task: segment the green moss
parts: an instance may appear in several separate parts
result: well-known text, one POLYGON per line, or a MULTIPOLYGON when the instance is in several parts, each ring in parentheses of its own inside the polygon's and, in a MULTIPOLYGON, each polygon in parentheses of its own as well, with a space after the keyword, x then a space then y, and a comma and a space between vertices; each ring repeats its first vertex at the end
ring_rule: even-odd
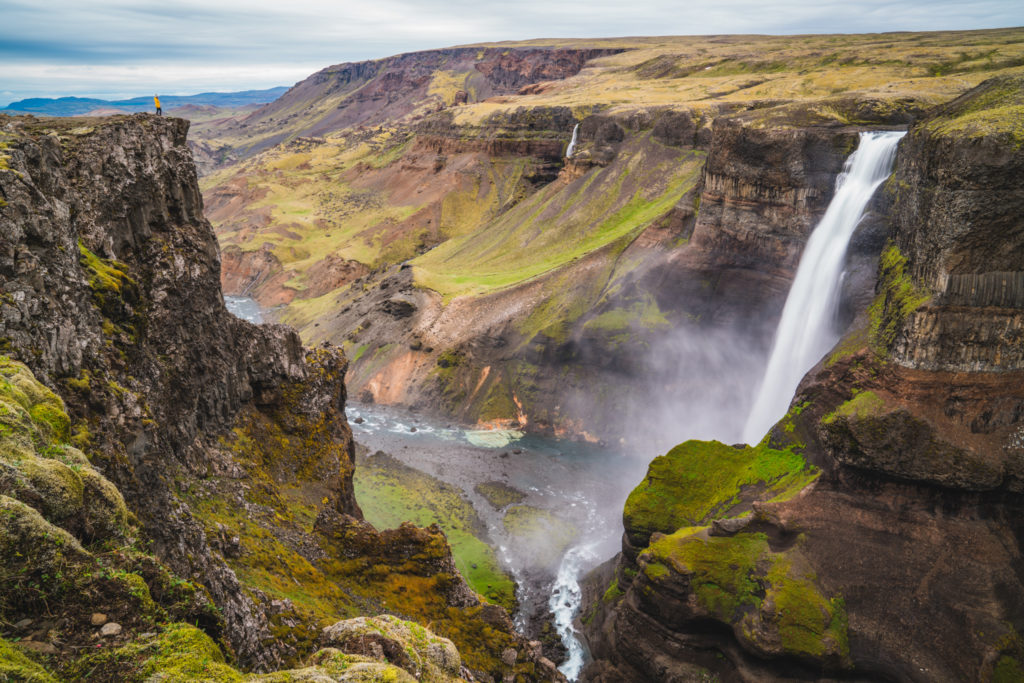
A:
POLYGON ((517 413, 517 407, 513 399, 512 392, 507 382, 502 377, 492 382, 491 381, 481 407, 476 411, 478 420, 485 422, 512 418, 517 413))
POLYGON ((728 623, 735 622, 752 609, 763 628, 752 630, 747 637, 755 637, 766 629, 777 632, 784 652, 795 656, 814 659, 835 656, 845 660, 849 654, 845 605, 840 597, 826 598, 816 584, 812 574, 795 570, 790 553, 772 553, 763 534, 742 533, 729 537, 710 537, 704 529, 687 528, 655 542, 643 556, 642 565, 647 576, 655 579, 669 572, 664 563, 690 575, 691 585, 700 605, 712 615, 728 623))
POLYGON ((1008 655, 1003 655, 998 660, 992 674, 991 683, 1019 683, 1024 682, 1024 669, 1016 658, 1008 655))
POLYGON ((763 534, 740 533, 729 537, 708 537, 698 528, 685 528, 650 545, 650 564, 657 564, 662 568, 653 570, 656 577, 667 573, 667 563, 691 573, 691 587, 701 606, 711 614, 724 621, 728 622, 739 617, 741 609, 750 606, 759 607, 761 602, 761 587, 755 575, 758 560, 768 549, 767 537, 763 534))
POLYGON ((656 580, 669 574, 668 568, 663 564, 655 562, 644 565, 643 570, 644 574, 651 580, 656 580))
POLYGON ((472 232, 450 240, 414 260, 415 283, 442 293, 446 300, 465 294, 480 294, 511 286, 551 272, 639 231, 669 211, 697 182, 703 158, 702 153, 653 150, 645 138, 632 141, 617 161, 607 168, 594 170, 568 185, 552 183, 472 232))
POLYGON ((84 486, 80 476, 69 466, 57 460, 39 457, 26 460, 19 464, 19 469, 23 475, 26 486, 14 489, 19 493, 31 491, 33 496, 38 500, 37 506, 46 518, 58 524, 70 517, 79 515, 82 511, 84 486))
POLYGON ((965 137, 972 138, 991 137, 1003 140, 1016 150, 1024 146, 1024 77, 1017 75, 997 78, 983 84, 973 93, 926 123, 925 128, 931 133, 946 137, 965 137))
POLYGON ((15 499, 0 495, 0 567, 0 614, 45 609, 47 604, 63 600, 74 593, 81 569, 89 564, 89 556, 79 543, 71 534, 47 521, 38 511, 15 499))
POLYGON ((640 557, 640 566, 649 580, 656 581, 673 570, 688 576, 691 588, 700 606, 715 618, 730 624, 743 622, 746 638, 767 638, 766 646, 778 639, 785 654, 818 661, 829 658, 847 662, 849 656, 848 623, 844 601, 838 596, 826 597, 816 583, 814 575, 805 569, 798 550, 793 549, 778 553, 771 552, 766 535, 759 533, 740 533, 728 537, 709 536, 705 528, 685 528, 654 542, 640 557), (756 628, 750 628, 749 619, 759 623, 756 628))
POLYGON ((88 394, 91 390, 91 372, 83 367, 78 378, 70 378, 65 381, 68 387, 78 392, 84 393, 88 394))
POLYGON ((381 529, 394 528, 407 521, 422 526, 438 523, 447 536, 457 566, 471 587, 490 601, 512 610, 515 606, 514 582, 503 570, 487 539, 486 531, 475 510, 457 489, 386 456, 374 456, 361 462, 354 475, 355 492, 366 519, 381 529))
POLYGON ((68 673, 72 679, 82 678, 104 680, 141 681, 145 680, 184 683, 188 681, 205 681, 209 683, 234 683, 243 681, 243 675, 225 663, 224 655, 210 637, 194 626, 180 623, 170 623, 156 636, 133 640, 119 647, 92 652, 81 658, 68 668, 68 673))
POLYGON ((782 500, 794 495, 817 477, 818 471, 806 462, 795 445, 780 450, 769 447, 766 441, 754 447, 735 448, 718 442, 687 441, 651 462, 646 478, 628 497, 624 511, 624 521, 630 540, 639 547, 646 547, 649 536, 654 532, 671 533, 682 527, 700 526, 717 517, 728 515, 746 500, 745 491, 757 492, 759 498, 782 500))
POLYGON ((608 346, 618 346, 634 339, 637 333, 655 330, 663 330, 669 328, 670 324, 650 294, 645 294, 640 301, 634 302, 627 307, 617 307, 606 311, 584 323, 583 330, 593 336, 604 339, 608 346))
POLYGON ((48 440, 55 441, 67 442, 70 437, 70 420, 64 409, 63 402, 58 401, 37 404, 29 411, 32 418, 48 440))
POLYGON ((369 348, 371 346, 368 344, 361 344, 357 349, 351 356, 351 362, 354 363, 358 361, 369 348))
POLYGON ((871 337, 875 345, 883 352, 891 349, 906 318, 915 310, 928 302, 931 296, 926 289, 913 282, 907 272, 907 260, 895 244, 889 243, 881 255, 878 283, 879 293, 869 307, 871 337))
POLYGON ((619 588, 617 579, 613 579, 612 581, 603 595, 602 600, 607 603, 616 601, 625 593, 619 588))
POLYGON ((511 504, 522 502, 527 497, 525 493, 500 481, 490 481, 477 484, 473 489, 481 495, 496 509, 501 509, 511 504))
POLYGON ((238 672, 226 665, 223 654, 211 638, 195 627, 183 624, 171 624, 155 640, 151 645, 143 646, 148 657, 143 661, 141 669, 144 676, 160 675, 167 680, 177 680, 240 681, 242 677, 238 672))
POLYGON ((802 576, 794 572, 790 560, 783 556, 775 556, 767 577, 769 585, 765 598, 774 604, 774 614, 783 648, 787 653, 799 656, 820 657, 835 651, 842 659, 849 656, 849 648, 845 604, 841 597, 827 599, 816 586, 811 575, 807 574, 802 576))
POLYGON ((0 680, 12 683, 57 683, 57 679, 47 672, 45 668, 30 658, 15 646, 2 638, 0 638, 0 680))
POLYGON ((112 483, 89 466, 82 466, 77 473, 82 481, 83 493, 83 532, 91 539, 113 539, 127 536, 129 513, 123 497, 112 483))
POLYGON ((134 280, 127 275, 127 266, 121 262, 100 258, 90 251, 83 243, 79 242, 79 251, 81 264, 89 276, 89 285, 95 293, 110 292, 121 295, 126 285, 135 285, 134 280))
POLYGON ((884 411, 885 401, 872 391, 860 391, 849 400, 840 405, 836 410, 824 416, 821 420, 823 424, 830 424, 840 417, 864 418, 879 415, 884 411))

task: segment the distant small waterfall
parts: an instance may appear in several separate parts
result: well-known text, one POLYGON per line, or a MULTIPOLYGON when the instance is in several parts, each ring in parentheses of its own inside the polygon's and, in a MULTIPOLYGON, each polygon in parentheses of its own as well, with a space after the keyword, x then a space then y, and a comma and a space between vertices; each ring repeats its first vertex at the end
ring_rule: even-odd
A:
POLYGON ((565 156, 567 159, 572 157, 574 153, 577 142, 579 125, 578 122, 574 127, 572 134, 571 139, 566 150, 565 156))
POLYGON ((769 428, 784 415, 801 379, 838 340, 840 335, 834 324, 839 302, 840 287, 848 244, 875 190, 890 175, 897 144, 904 132, 861 132, 858 148, 848 159, 836 183, 836 192, 824 216, 812 233, 805 248, 777 328, 770 358, 758 393, 744 430, 744 441, 754 444, 760 441, 769 428))

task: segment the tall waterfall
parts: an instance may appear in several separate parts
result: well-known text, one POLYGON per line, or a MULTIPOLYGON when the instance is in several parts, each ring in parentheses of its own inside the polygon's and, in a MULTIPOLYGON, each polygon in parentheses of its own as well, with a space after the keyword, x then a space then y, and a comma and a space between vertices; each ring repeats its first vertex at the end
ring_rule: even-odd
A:
POLYGON ((566 158, 572 158, 577 143, 579 126, 578 122, 574 127, 572 134, 571 139, 566 150, 566 158))
POLYGON ((801 379, 839 339, 840 333, 835 327, 844 262, 849 242, 875 190, 890 174, 897 144, 904 132, 861 132, 858 148, 848 159, 837 181, 835 194, 824 216, 808 240, 776 331, 771 355, 758 393, 744 430, 744 441, 757 444, 776 421, 783 417, 801 379))

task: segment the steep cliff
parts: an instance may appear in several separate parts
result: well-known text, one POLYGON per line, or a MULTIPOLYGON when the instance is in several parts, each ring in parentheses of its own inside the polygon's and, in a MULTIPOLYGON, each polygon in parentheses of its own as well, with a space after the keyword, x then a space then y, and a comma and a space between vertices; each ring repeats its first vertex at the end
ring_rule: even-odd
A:
MULTIPOLYGON (((532 680, 558 678, 552 667, 516 636, 504 611, 481 602, 459 576, 440 530, 409 527, 381 534, 363 521, 352 490, 353 444, 344 413, 346 359, 330 346, 305 351, 296 333, 281 326, 253 326, 228 314, 220 294, 218 249, 202 205, 183 120, 139 115, 104 119, 0 118, 0 254, 2 352, 25 363, 39 379, 62 397, 20 379, 12 415, 21 421, 28 410, 37 455, 4 456, 21 475, 2 478, 3 492, 38 510, 8 505, 44 537, 48 533, 34 514, 75 534, 75 563, 98 563, 101 572, 135 572, 124 588, 144 602, 102 644, 122 648, 92 665, 110 679, 143 678, 173 661, 176 647, 205 652, 203 662, 224 660, 212 636, 243 669, 268 670, 302 661, 324 642, 321 630, 343 617, 388 611, 445 625, 462 650, 462 663, 483 676, 515 672, 532 680), (208 635, 177 630, 168 617, 198 624, 208 635), (164 588, 142 570, 147 562, 176 589, 164 588), (155 650, 171 657, 166 662, 141 661, 155 650), (62 489, 85 502, 53 499, 62 489), (153 553, 149 560, 134 560, 135 547, 153 553), (171 641, 145 644, 155 630, 171 641), (523 655, 502 661, 502 653, 512 647, 523 655), (140 665, 127 672, 116 668, 122 660, 140 665), (30 470, 50 477, 22 482, 30 470)), ((89 612, 106 606, 123 613, 131 603, 85 590, 80 608, 41 631, 49 654, 72 677, 84 665, 78 643, 93 635, 89 612)), ((5 606, 4 622, 17 623, 68 586, 50 585, 65 572, 51 556, 49 565, 32 568, 44 577, 36 600, 5 606)))
MULTIPOLYGON (((693 390, 723 383, 716 375, 747 367, 752 383, 756 366, 810 230, 832 196, 834 181, 859 131, 882 122, 866 118, 853 125, 836 117, 810 115, 805 106, 714 114, 663 109, 625 116, 593 115, 582 119, 575 154, 554 180, 466 234, 455 236, 404 266, 360 277, 345 289, 310 302, 296 301, 280 316, 300 329, 309 341, 340 341, 354 358, 348 381, 360 399, 440 408, 464 421, 507 423, 536 430, 607 439, 664 430, 665 414, 651 405, 690 405, 693 390), (717 335, 731 340, 715 349, 700 340, 717 335)), ((851 273, 872 272, 881 246, 876 225, 865 226, 851 257, 851 273)), ((698 407, 684 419, 669 420, 681 434, 701 423, 698 407)), ((468 146, 480 132, 452 126, 445 135, 468 146)), ((849 293, 865 292, 871 285, 863 277, 850 279, 849 293)), ((894 105, 891 115, 908 120, 913 105, 894 105)), ((729 394, 719 402, 746 400, 729 394)))
MULTIPOLYGON (((932 106, 950 100, 991 73, 1012 69, 1022 59, 1015 30, 887 36, 606 39, 438 50, 324 69, 248 122, 261 132, 203 130, 204 143, 264 151, 204 178, 207 203, 225 252, 224 283, 230 293, 252 295, 311 342, 341 343, 353 361, 348 376, 355 397, 430 408, 467 422, 505 424, 605 440, 655 432, 678 422, 649 407, 694 403, 686 395, 696 376, 713 367, 740 369, 753 377, 810 228, 830 200, 834 180, 860 129, 904 126, 932 106), (579 139, 571 159, 564 156, 574 129, 579 139), (735 341, 700 345, 699 338, 735 341)), ((868 298, 885 230, 872 221, 857 234, 848 268, 846 317, 868 298)), ((743 409, 744 392, 731 390, 713 401, 743 409)))
POLYGON ((1019 76, 991 80, 915 124, 902 144, 890 183, 889 242, 879 265, 875 299, 834 352, 806 376, 786 417, 755 447, 688 441, 656 460, 625 506, 623 552, 616 563, 591 576, 589 608, 582 618, 596 658, 587 680, 699 680, 714 673, 724 680, 786 680, 803 677, 922 681, 1017 680, 1021 675, 1022 582, 1020 452, 1021 383, 1014 321, 1019 315, 1012 274, 1020 265, 1021 151, 1019 130, 1022 84, 1019 76))

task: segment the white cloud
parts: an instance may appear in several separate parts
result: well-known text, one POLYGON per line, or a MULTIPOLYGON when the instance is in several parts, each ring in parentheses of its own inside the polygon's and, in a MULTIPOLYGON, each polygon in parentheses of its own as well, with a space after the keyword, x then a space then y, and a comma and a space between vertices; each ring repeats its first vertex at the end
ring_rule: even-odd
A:
POLYGON ((968 4, 958 0, 781 0, 771 3, 755 0, 691 0, 685 4, 667 0, 501 0, 297 0, 266 2, 255 0, 93 0, 84 3, 77 0, 0 0, 0 86, 14 97, 24 94, 55 95, 218 89, 234 90, 289 84, 319 68, 336 63, 463 43, 548 37, 583 37, 726 33, 786 33, 961 29, 1024 25, 1024 4, 1017 0, 980 0, 968 4))

